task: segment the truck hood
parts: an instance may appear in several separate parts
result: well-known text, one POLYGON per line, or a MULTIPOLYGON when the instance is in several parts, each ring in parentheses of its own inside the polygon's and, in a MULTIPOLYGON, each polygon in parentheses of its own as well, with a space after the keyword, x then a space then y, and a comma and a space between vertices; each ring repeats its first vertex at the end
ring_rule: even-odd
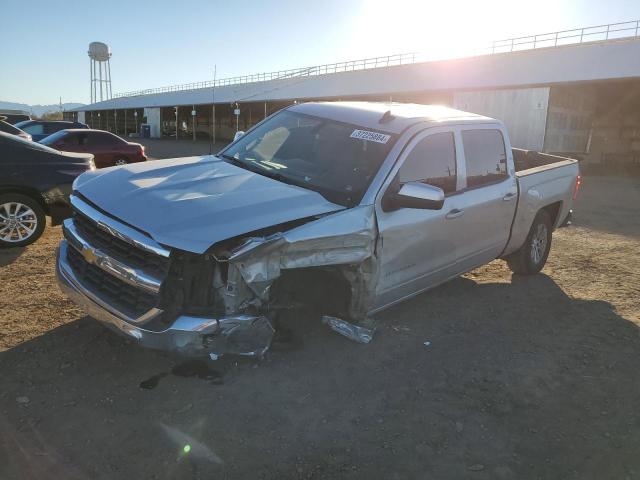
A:
POLYGON ((78 178, 74 186, 75 190, 110 215, 148 234, 156 241, 164 245, 196 253, 202 253, 217 242, 260 229, 295 220, 345 209, 346 207, 329 202, 317 192, 277 181, 230 164, 214 156, 203 156, 145 162, 87 172, 78 178))

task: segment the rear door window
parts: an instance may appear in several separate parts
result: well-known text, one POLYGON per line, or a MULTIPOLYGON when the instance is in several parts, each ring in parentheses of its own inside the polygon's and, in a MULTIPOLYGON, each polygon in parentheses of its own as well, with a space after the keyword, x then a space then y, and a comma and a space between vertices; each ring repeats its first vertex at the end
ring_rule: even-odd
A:
POLYGON ((96 132, 92 132, 87 135, 86 141, 86 145, 105 146, 117 145, 117 144, 121 143, 120 139, 108 133, 96 132))
POLYGON ((69 125, 65 124, 53 123, 46 123, 48 124, 44 124, 44 133, 49 134, 55 133, 62 130, 69 128, 69 125))
POLYGON ((504 180, 508 177, 507 170, 507 164, 504 140, 500 130, 494 129, 479 129, 475 130, 466 130, 462 131, 462 136, 466 168, 467 188, 472 188, 504 180))
POLYGON ((419 141, 413 148, 406 158, 398 173, 400 183, 413 182, 421 182, 441 188, 445 194, 455 192, 456 188, 456 153, 453 133, 449 132, 431 134, 419 141))

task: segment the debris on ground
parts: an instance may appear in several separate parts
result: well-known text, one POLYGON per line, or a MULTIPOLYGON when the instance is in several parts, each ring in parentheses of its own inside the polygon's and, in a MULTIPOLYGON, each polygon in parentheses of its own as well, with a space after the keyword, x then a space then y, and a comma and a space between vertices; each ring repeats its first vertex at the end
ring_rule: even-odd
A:
POLYGON ((326 315, 322 316, 322 322, 327 325, 336 332, 356 342, 365 344, 371 342, 375 329, 362 326, 351 323, 339 318, 326 315))

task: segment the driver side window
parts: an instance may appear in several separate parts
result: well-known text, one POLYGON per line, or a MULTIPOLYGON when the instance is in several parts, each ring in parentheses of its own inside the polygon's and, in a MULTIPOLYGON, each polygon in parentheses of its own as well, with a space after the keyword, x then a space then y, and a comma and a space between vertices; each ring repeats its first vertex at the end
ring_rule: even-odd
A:
POLYGON ((441 188, 445 194, 456 192, 456 157, 454 137, 453 132, 444 132, 427 136, 416 144, 406 158, 398 173, 398 178, 401 184, 409 182, 421 182, 441 188))

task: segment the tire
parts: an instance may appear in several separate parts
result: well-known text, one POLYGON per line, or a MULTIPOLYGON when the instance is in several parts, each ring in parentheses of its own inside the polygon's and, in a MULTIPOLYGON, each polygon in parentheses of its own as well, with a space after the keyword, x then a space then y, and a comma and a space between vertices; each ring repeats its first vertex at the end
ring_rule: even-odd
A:
POLYGON ((120 166, 128 164, 129 162, 128 158, 124 157, 119 157, 115 159, 114 164, 116 166, 120 166))
POLYGON ((24 247, 36 241, 42 234, 45 228, 46 222, 45 212, 39 202, 32 197, 23 194, 15 193, 0 194, 0 248, 19 247, 24 247))
POLYGON ((550 251, 552 236, 552 221, 549 213, 545 210, 541 210, 536 216, 525 241, 521 248, 507 257, 506 260, 509 267, 513 273, 521 275, 532 275, 540 272, 546 263, 550 251))

